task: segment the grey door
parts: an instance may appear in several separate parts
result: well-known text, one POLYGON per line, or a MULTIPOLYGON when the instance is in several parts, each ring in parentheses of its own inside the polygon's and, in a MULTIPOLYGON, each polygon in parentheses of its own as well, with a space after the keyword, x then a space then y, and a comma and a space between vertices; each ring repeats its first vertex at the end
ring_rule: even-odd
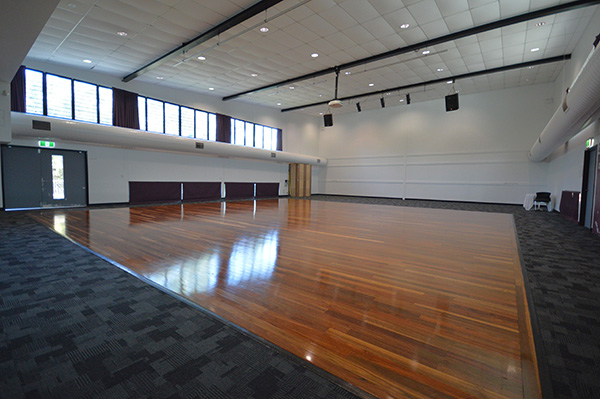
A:
POLYGON ((2 146, 2 168, 4 200, 4 209, 41 207, 42 196, 40 182, 41 161, 39 149, 35 148, 11 146, 2 146))
POLYGON ((80 151, 59 150, 12 146, 2 146, 2 167, 4 198, 4 208, 9 209, 46 207, 81 206, 87 205, 87 153, 80 151))

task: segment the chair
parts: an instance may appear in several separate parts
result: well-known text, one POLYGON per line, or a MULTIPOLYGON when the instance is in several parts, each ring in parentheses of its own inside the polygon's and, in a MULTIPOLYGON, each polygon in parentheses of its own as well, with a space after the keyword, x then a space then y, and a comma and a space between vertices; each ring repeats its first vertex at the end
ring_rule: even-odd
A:
POLYGON ((547 192, 537 192, 535 197, 534 204, 534 210, 542 209, 541 208, 541 204, 545 205, 548 209, 550 209, 551 203, 551 193, 547 192))

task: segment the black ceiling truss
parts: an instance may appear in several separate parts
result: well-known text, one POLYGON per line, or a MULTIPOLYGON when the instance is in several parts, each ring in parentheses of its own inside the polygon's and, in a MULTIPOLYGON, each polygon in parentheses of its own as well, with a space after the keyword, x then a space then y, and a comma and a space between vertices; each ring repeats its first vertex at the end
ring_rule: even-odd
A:
MULTIPOLYGON (((570 54, 515 64, 472 72, 423 82, 407 85, 366 93, 344 97, 339 99, 341 101, 345 101, 372 96, 381 96, 385 93, 402 91, 412 89, 418 87, 427 86, 444 82, 452 81, 501 72, 551 63, 563 61, 571 59, 571 54, 570 54)), ((316 103, 282 109, 281 112, 287 112, 322 105, 328 105, 328 100, 316 103)))
POLYGON ((306 80, 333 73, 337 70, 344 70, 407 53, 440 44, 481 33, 547 16, 574 10, 580 8, 600 4, 600 0, 578 0, 567 3, 558 5, 489 23, 425 41, 412 45, 399 48, 375 55, 300 76, 231 95, 222 98, 223 101, 231 100, 247 94, 254 93, 291 84, 299 81, 306 80))
POLYGON ((194 48, 203 43, 260 13, 277 4, 284 0, 261 0, 250 7, 205 32, 193 39, 183 44, 177 48, 162 56, 123 78, 122 82, 129 82, 139 76, 159 66, 163 63, 194 48))

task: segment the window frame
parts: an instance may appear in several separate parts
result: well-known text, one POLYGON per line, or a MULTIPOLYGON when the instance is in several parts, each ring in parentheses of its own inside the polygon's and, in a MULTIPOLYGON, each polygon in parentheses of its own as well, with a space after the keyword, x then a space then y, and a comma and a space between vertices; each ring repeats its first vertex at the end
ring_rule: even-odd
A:
MULTIPOLYGON (((42 74, 42 114, 30 113, 34 115, 41 115, 53 118, 68 119, 84 123, 91 123, 108 125, 100 122, 101 118, 100 99, 100 88, 107 89, 112 93, 112 88, 107 86, 101 85, 83 80, 73 78, 59 74, 47 72, 32 68, 25 68, 26 70, 42 74), (48 115, 48 101, 47 78, 48 75, 62 79, 66 79, 70 81, 70 99, 71 103, 70 118, 59 116, 48 115), (95 86, 96 90, 96 97, 97 115, 96 122, 93 122, 81 120, 75 118, 75 82, 78 82, 95 86)), ((109 126, 112 126, 112 108, 110 118, 111 122, 109 126)), ((27 88, 27 78, 25 84, 27 88)))

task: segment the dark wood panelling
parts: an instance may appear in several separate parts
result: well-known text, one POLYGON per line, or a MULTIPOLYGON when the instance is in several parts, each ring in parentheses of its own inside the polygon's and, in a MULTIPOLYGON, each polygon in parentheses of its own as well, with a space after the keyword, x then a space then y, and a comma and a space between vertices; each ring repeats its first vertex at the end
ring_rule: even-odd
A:
POLYGON ((206 200, 221 199, 221 182, 183 182, 183 201, 195 201, 206 200))
POLYGON ((225 182, 226 199, 231 199, 254 198, 254 183, 248 183, 244 182, 240 183, 236 182, 225 182))
POLYGON ((129 182, 129 203, 134 204, 156 203, 167 202, 175 202, 181 200, 181 183, 177 182, 129 182))
POLYGON ((273 197, 277 197, 279 194, 279 183, 256 183, 256 197, 258 198, 273 197))

